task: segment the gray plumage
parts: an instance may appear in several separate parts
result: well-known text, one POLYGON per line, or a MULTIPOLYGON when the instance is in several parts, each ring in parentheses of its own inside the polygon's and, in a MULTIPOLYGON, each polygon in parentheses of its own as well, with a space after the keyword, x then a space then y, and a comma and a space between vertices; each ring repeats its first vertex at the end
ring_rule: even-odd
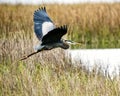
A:
POLYGON ((34 12, 33 20, 34 22, 34 31, 36 35, 37 38, 39 38, 37 39, 41 41, 41 44, 37 45, 35 48, 36 51, 21 59, 22 60, 26 59, 31 56, 41 51, 45 50, 49 50, 55 48, 60 47, 64 49, 68 49, 69 47, 68 43, 69 44, 72 43, 76 43, 69 40, 66 40, 62 39, 62 36, 66 34, 67 32, 67 26, 65 25, 56 28, 56 27, 53 22, 49 17, 46 11, 46 8, 44 7, 42 7, 40 8, 34 12))
POLYGON ((42 49, 40 48, 43 48, 45 50, 49 50, 56 47, 60 47, 65 49, 69 48, 68 44, 67 46, 64 46, 66 45, 61 43, 65 43, 63 39, 60 38, 67 33, 67 27, 66 25, 59 27, 56 28, 52 21, 49 17, 46 11, 46 8, 44 7, 42 7, 40 8, 34 12, 34 30, 36 35, 39 40, 41 40, 42 43, 37 46, 35 50, 37 51, 42 49), (43 46, 45 47, 40 47, 43 46))
MULTIPOLYGON (((51 20, 46 12, 46 8, 44 7, 42 7, 40 8, 34 12, 34 17, 33 15, 34 19, 33 17, 34 25, 34 31, 36 35, 39 40, 42 40, 43 34, 42 27, 43 23, 48 22, 54 23, 51 21, 53 20, 51 20)), ((54 25, 54 24, 53 23, 53 25, 54 25)))

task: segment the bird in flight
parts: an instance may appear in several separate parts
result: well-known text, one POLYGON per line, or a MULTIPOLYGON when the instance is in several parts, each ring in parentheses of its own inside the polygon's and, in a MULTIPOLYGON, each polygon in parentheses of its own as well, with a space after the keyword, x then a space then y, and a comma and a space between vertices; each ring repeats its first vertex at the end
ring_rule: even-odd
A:
POLYGON ((32 53, 28 55, 21 59, 22 60, 24 60, 33 55, 41 51, 46 50, 50 50, 54 48, 60 47, 64 49, 68 49, 69 48, 69 44, 80 44, 75 42, 74 42, 70 40, 66 40, 62 39, 62 36, 66 34, 67 32, 67 25, 59 26, 61 27, 56 27, 52 20, 49 17, 46 11, 46 8, 44 7, 42 7, 38 9, 34 12, 33 20, 34 22, 34 31, 36 35, 36 36, 41 43, 39 45, 35 46, 35 52, 32 53))

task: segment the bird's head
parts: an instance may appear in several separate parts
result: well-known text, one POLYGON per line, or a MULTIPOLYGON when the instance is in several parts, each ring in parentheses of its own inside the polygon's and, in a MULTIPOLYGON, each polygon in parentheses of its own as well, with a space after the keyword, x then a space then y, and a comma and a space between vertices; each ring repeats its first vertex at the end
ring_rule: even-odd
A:
POLYGON ((70 47, 68 46, 72 44, 73 45, 79 45, 81 44, 70 40, 66 40, 62 39, 63 45, 62 47, 65 49, 68 49, 70 47))

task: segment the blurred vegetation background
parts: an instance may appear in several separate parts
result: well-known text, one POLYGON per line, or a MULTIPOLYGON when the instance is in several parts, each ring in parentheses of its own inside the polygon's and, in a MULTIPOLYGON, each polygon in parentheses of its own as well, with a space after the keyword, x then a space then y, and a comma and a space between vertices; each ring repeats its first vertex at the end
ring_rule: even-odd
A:
MULTIPOLYGON (((62 5, 62 8, 61 5, 46 5, 49 16, 50 16, 57 26, 60 26, 66 24, 70 27, 69 28, 67 36, 70 39, 78 42, 82 42, 82 45, 80 46, 72 46, 72 48, 120 48, 120 9, 119 4, 78 4, 74 5, 62 5)), ((33 33, 33 16, 34 10, 41 6, 23 6, 19 5, 13 6, 5 5, 1 5, 0 8, 0 13, 1 11, 0 18, 0 38, 2 38, 4 36, 8 36, 9 33, 14 33, 22 30, 23 31, 24 31, 26 35, 29 35, 33 33)))
MULTIPOLYGON (((48 51, 44 51, 31 57, 25 61, 18 61, 21 57, 32 52, 33 48, 34 42, 36 42, 35 38, 37 38, 32 34, 34 33, 33 26, 33 16, 34 10, 35 10, 42 6, 22 5, 0 5, 0 96, 45 96, 49 95, 50 96, 61 96, 59 95, 68 96, 119 96, 120 90, 120 85, 119 80, 112 80, 108 78, 104 78, 101 74, 96 75, 94 71, 90 74, 80 68, 73 67, 70 62, 66 59, 65 55, 65 51, 59 48, 48 51)), ((59 26, 66 24, 68 25, 68 34, 64 37, 77 42, 81 42, 81 46, 70 46, 75 49, 77 48, 81 49, 82 48, 120 48, 120 4, 115 3, 113 4, 86 4, 64 5, 55 5, 57 4, 49 5, 45 5, 48 13, 51 18, 56 25, 59 26)))

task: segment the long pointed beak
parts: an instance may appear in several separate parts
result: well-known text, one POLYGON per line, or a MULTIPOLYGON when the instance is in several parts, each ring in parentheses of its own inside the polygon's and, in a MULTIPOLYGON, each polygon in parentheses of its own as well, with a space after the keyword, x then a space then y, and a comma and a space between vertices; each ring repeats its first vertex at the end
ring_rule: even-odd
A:
POLYGON ((77 45, 81 45, 81 43, 76 42, 69 40, 65 40, 68 44, 77 45))

